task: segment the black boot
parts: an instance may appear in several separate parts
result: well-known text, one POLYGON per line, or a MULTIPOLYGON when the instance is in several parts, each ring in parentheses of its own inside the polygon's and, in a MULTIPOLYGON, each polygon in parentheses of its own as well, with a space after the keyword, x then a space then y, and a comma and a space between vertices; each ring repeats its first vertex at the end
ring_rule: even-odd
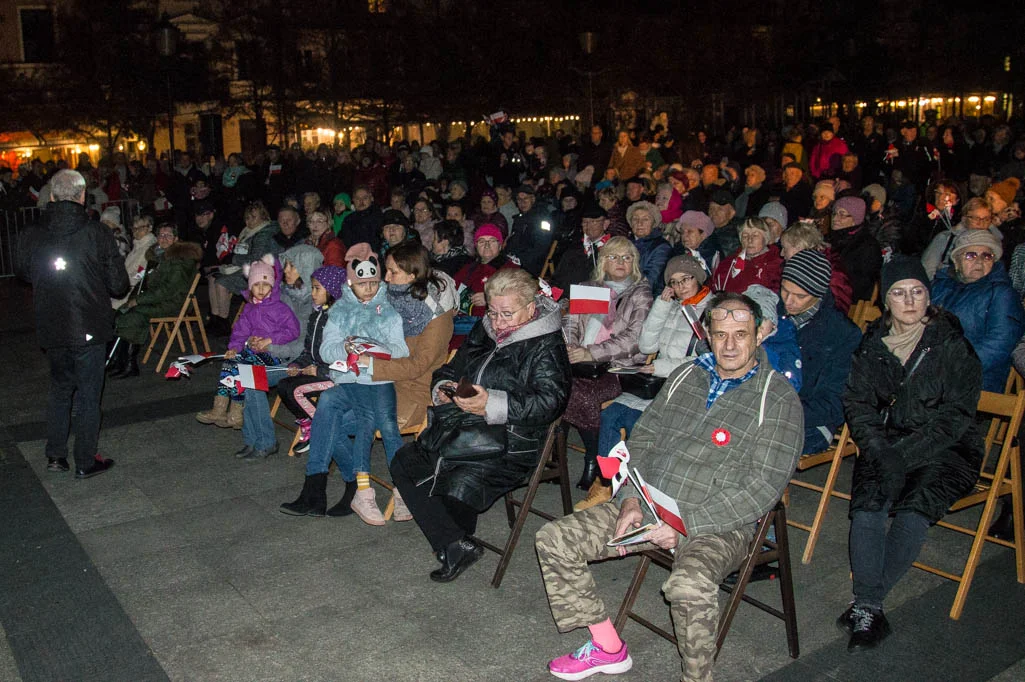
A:
POLYGON ((439 557, 443 565, 430 573, 430 580, 437 582, 450 582, 456 578, 483 555, 484 548, 471 537, 465 537, 450 544, 445 548, 443 557, 439 557))
POLYGON ((1011 499, 1006 497, 1001 500, 1001 511, 999 516, 991 525, 988 532, 989 535, 995 538, 1007 541, 1013 541, 1014 537, 1013 516, 1011 499))
POLYGON ((578 488, 586 491, 590 489, 593 482, 600 472, 596 458, 598 454, 598 432, 584 429, 577 429, 585 449, 584 460, 584 468, 580 479, 577 485, 578 488))
POLYGON ((120 338, 115 338, 114 343, 113 354, 109 356, 106 367, 106 372, 110 375, 118 374, 124 371, 128 361, 128 343, 120 338))
POLYGON ((357 481, 346 481, 346 486, 342 497, 338 503, 326 511, 327 516, 336 517, 348 516, 352 514, 351 503, 357 490, 357 481))
POLYGON ((323 517, 326 511, 326 495, 327 473, 322 473, 306 476, 303 487, 298 499, 293 502, 280 505, 279 511, 289 515, 301 516, 305 515, 323 517))
POLYGON ((113 379, 121 379, 131 377, 138 377, 140 373, 138 362, 138 358, 140 347, 138 344, 128 344, 126 351, 127 359, 123 367, 120 371, 110 374, 113 379))

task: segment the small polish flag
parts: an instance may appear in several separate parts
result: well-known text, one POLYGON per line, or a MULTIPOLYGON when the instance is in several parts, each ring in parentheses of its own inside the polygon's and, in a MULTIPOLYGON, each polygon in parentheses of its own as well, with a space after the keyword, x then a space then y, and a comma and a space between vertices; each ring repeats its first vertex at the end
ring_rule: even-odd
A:
POLYGON ((611 302, 611 289, 604 287, 577 285, 571 285, 569 314, 595 314, 604 315, 608 314, 611 302))
POLYGON ((33 201, 38 201, 40 194, 39 190, 30 186, 29 185, 28 191, 29 195, 33 201))
POLYGON ((612 495, 614 498, 622 485, 628 477, 629 469, 627 465, 630 460, 630 455, 625 442, 621 441, 609 452, 608 456, 600 456, 596 458, 603 477, 609 479, 612 485, 612 495))
POLYGON ((270 164, 268 169, 270 176, 275 176, 281 174, 282 170, 282 164, 270 164))
POLYGON ((238 371, 237 382, 244 388, 257 390, 265 392, 269 390, 266 367, 257 365, 247 365, 241 364, 237 367, 238 371))
POLYGON ((631 473, 636 477, 639 488, 649 507, 659 519, 686 537, 687 535, 676 500, 650 485, 646 482, 637 470, 633 469, 631 473))

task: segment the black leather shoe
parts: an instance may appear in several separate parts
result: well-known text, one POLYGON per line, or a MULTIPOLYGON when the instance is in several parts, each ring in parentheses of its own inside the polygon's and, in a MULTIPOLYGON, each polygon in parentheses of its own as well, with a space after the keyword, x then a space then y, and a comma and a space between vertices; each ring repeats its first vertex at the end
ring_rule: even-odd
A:
MULTIPOLYGON (((749 582, 750 583, 767 580, 771 580, 776 578, 778 573, 778 567, 767 564, 762 564, 754 567, 749 582)), ((727 585, 736 585, 739 580, 739 570, 728 575, 723 582, 727 585)))
POLYGON ((275 442, 272 447, 264 449, 253 449, 247 454, 240 458, 249 461, 256 461, 265 459, 269 456, 278 452, 279 448, 279 444, 275 442))
POLYGON ((249 454, 253 452, 254 448, 253 446, 247 444, 235 452, 234 455, 236 458, 243 459, 249 456, 249 454))
POLYGON ((854 606, 854 602, 852 601, 844 612, 836 619, 835 623, 838 630, 849 637, 853 634, 854 626, 853 612, 854 606))
POLYGON ((70 467, 67 458, 52 458, 48 457, 47 471, 55 473, 61 473, 69 471, 70 467))
POLYGON ((848 644, 848 652, 854 652, 873 649, 891 633, 891 629, 882 610, 856 605, 852 607, 852 616, 853 632, 848 644))
POLYGON ((110 459, 105 459, 97 455, 94 460, 93 464, 87 469, 76 469, 75 479, 87 479, 106 472, 110 470, 115 464, 114 460, 110 459))
POLYGON ((357 481, 347 481, 344 493, 340 501, 326 511, 326 515, 330 517, 341 517, 348 516, 354 513, 351 507, 351 503, 357 489, 357 481))
POLYGON ((590 459, 585 457, 584 468, 580 479, 577 484, 577 488, 586 491, 590 490, 591 486, 598 475, 600 471, 599 467, 595 459, 590 459))
POLYGON ((464 571, 483 555, 484 548, 472 539, 467 537, 449 544, 444 551, 443 565, 430 573, 430 579, 436 582, 445 583, 453 581, 464 571))

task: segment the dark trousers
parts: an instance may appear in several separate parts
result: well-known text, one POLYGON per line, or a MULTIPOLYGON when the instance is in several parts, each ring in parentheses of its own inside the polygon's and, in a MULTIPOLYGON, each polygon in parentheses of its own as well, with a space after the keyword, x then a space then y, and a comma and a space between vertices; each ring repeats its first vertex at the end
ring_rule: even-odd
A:
POLYGON ((478 514, 473 508, 454 498, 440 495, 430 496, 431 480, 417 487, 417 481, 407 474, 402 464, 404 453, 412 452, 416 444, 409 444, 400 449, 390 465, 393 482, 421 530, 435 551, 442 551, 449 545, 475 532, 478 514))
POLYGON ((97 451, 100 422, 100 403, 104 381, 105 349, 103 343, 74 347, 49 348, 46 352, 50 367, 50 383, 47 412, 47 433, 46 456, 53 458, 66 458, 68 453, 67 442, 71 428, 73 404, 75 413, 74 426, 75 443, 74 450, 75 465, 79 469, 86 469, 91 466, 97 451))
POLYGON ((881 609, 885 597, 896 583, 908 571, 918 555, 924 542, 930 523, 926 517, 913 512, 900 512, 895 515, 887 531, 889 503, 882 510, 875 512, 858 511, 853 514, 849 538, 849 548, 855 602, 866 606, 881 609))

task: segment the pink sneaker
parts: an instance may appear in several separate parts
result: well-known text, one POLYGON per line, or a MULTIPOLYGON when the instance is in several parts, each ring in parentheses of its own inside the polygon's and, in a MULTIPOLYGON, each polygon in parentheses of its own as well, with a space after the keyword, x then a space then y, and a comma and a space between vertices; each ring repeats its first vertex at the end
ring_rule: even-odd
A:
POLYGON ((549 671, 555 677, 566 680, 581 680, 596 673, 615 674, 626 672, 632 668, 632 661, 625 641, 620 651, 613 654, 607 653, 592 641, 588 641, 579 649, 573 653, 562 656, 553 660, 549 664, 549 671))
POLYGON ((311 429, 312 421, 310 418, 304 418, 298 419, 294 422, 298 425, 300 432, 300 437, 299 442, 304 443, 309 441, 311 429))

